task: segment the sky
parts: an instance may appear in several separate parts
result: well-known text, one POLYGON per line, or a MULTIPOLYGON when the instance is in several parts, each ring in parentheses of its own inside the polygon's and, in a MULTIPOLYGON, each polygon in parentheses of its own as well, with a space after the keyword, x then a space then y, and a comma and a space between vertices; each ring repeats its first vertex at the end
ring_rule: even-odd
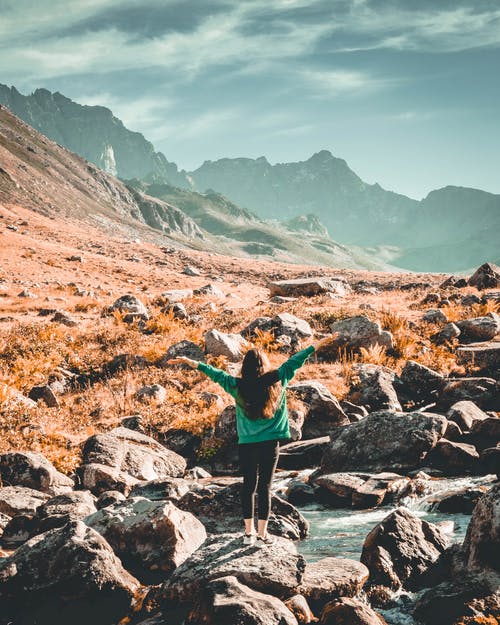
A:
POLYGON ((205 161, 228 157, 266 157, 272 163, 305 160, 323 148, 344 159, 364 181, 419 199, 434 189, 451 184, 500 193, 500 2, 493 0, 0 0, 0 81, 27 94, 40 87, 59 92, 80 103, 108 106, 130 129, 142 132, 170 161, 192 171, 205 161))

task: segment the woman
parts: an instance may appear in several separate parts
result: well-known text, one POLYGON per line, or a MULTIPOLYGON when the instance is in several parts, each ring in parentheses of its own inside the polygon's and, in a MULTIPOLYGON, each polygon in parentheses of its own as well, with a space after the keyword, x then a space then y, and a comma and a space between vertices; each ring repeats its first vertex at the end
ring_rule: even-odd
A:
POLYGON ((289 422, 285 389, 297 370, 301 367, 316 349, 311 345, 292 356, 277 369, 269 370, 269 361, 263 352, 254 348, 247 351, 243 360, 240 377, 235 377, 213 366, 184 357, 178 357, 170 360, 169 364, 184 364, 201 371, 218 384, 235 399, 240 466, 243 477, 241 497, 245 529, 244 544, 262 546, 272 544, 274 539, 267 532, 271 498, 271 485, 279 454, 279 441, 290 438, 289 422), (254 497, 256 490, 258 494, 258 527, 256 536, 254 526, 254 497))

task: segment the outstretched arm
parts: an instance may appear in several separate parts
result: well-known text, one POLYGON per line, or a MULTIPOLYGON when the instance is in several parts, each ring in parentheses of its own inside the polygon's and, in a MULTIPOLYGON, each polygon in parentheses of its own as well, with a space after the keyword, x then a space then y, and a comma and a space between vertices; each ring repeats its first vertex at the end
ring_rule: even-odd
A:
POLYGON ((278 370, 281 382, 285 384, 291 380, 294 376, 296 371, 303 366, 306 361, 315 350, 315 347, 312 345, 298 352, 292 356, 280 366, 278 370))
POLYGON ((236 378, 235 378, 226 372, 222 370, 202 362, 197 361, 186 357, 179 357, 168 360, 168 364, 184 364, 194 369, 197 369, 206 375, 211 379, 222 387, 225 391, 234 396, 237 386, 236 378))

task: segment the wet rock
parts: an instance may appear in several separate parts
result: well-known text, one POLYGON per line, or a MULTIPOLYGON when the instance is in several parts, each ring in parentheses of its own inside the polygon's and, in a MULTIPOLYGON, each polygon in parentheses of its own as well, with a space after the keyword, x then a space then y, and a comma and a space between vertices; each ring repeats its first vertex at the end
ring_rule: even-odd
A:
POLYGON ((473 445, 457 442, 453 442, 442 438, 428 455, 426 460, 430 465, 440 469, 447 475, 460 475, 464 472, 475 472, 479 466, 479 455, 476 449, 473 445))
POLYGON ((187 357, 198 361, 205 362, 205 355, 202 349, 196 344, 188 340, 184 340, 170 346, 164 356, 161 357, 156 363, 157 366, 162 367, 167 366, 169 360, 181 356, 187 357))
POLYGON ((356 471, 363 470, 375 471, 411 469, 421 465, 429 451, 435 446, 446 430, 447 422, 446 418, 429 413, 400 413, 388 411, 379 411, 371 414, 361 421, 338 429, 334 438, 326 449, 321 462, 322 472, 356 471))
POLYGON ((437 510, 441 512, 450 513, 472 514, 473 511, 478 501, 485 493, 485 488, 467 487, 459 491, 447 491, 439 493, 426 499, 433 506, 433 510, 437 510))
POLYGON ((117 490, 126 493, 137 483, 141 481, 148 481, 165 477, 180 477, 184 474, 186 467, 186 462, 184 458, 172 451, 167 449, 150 437, 123 427, 119 427, 106 433, 92 436, 85 442, 82 453, 82 464, 78 470, 83 486, 97 495, 107 490, 117 490))
POLYGON ((2 599, 2 616, 18 622, 51 625, 55 623, 71 623, 75 625, 107 625, 111 622, 116 622, 128 612, 134 595, 139 590, 139 582, 125 570, 107 542, 96 532, 80 521, 74 521, 61 528, 52 530, 32 538, 16 550, 12 556, 0 562, 0 595, 2 599))
POLYGON ((325 436, 303 441, 303 440, 290 443, 280 447, 280 454, 278 462, 279 468, 293 470, 297 470, 319 466, 323 455, 330 443, 330 436, 325 436))
POLYGON ((339 426, 349 424, 349 419, 342 409, 338 401, 323 384, 315 380, 305 380, 289 386, 289 390, 304 402, 308 410, 304 420, 304 424, 302 430, 302 439, 314 439, 326 435, 333 429, 339 426))
POLYGON ((354 560, 339 558, 327 557, 307 564, 299 591, 307 600, 315 612, 319 612, 328 602, 341 597, 353 597, 359 593, 369 576, 368 568, 363 564, 354 560))
POLYGON ((10 485, 15 486, 23 486, 44 492, 53 495, 60 494, 72 489, 74 485, 73 480, 61 473, 41 454, 37 452, 11 452, 0 455, 0 479, 4 486, 10 485))
POLYGON ((355 598, 341 598, 326 605, 321 616, 320 625, 387 625, 386 621, 368 605, 360 600, 355 598))
POLYGON ((500 484, 495 484, 488 492, 482 496, 472 514, 463 545, 464 557, 467 568, 479 570, 490 569, 500 573, 500 484))
POLYGON ((500 333, 500 317, 494 313, 490 313, 489 315, 456 322, 461 332, 460 338, 461 342, 475 342, 488 341, 496 337, 496 335, 500 333))
MULTIPOLYGON (((239 480, 228 485, 220 486, 215 483, 204 485, 194 485, 191 490, 179 499, 176 504, 179 508, 192 512, 204 525, 209 533, 215 534, 241 531, 241 505, 240 494, 241 484, 239 480)), ((269 521, 269 531, 274 534, 295 540, 303 539, 307 536, 309 529, 309 524, 293 505, 273 494, 271 501, 271 513, 269 521)))
POLYGON ((204 337, 205 343, 205 349, 206 353, 216 356, 225 356, 230 362, 238 362, 242 359, 246 350, 250 348, 250 344, 239 334, 227 334, 214 329, 207 332, 204 337))
POLYGON ((409 478, 392 473, 381 473, 377 475, 372 476, 356 489, 352 496, 352 505, 354 508, 363 509, 373 508, 383 504, 391 503, 395 500, 399 500, 400 498, 408 493, 411 485, 409 478))
POLYGON ((285 493, 286 500, 291 504, 295 506, 298 505, 305 505, 315 501, 315 489, 310 485, 298 479, 296 480, 291 480, 285 493))
POLYGON ((488 415, 476 406, 472 401, 465 400, 456 403, 449 409, 446 416, 449 420, 454 422, 459 426, 462 431, 467 431, 471 430, 476 421, 482 421, 488 418, 488 415))
POLYGON ((453 378, 449 379, 438 396, 437 403, 438 410, 448 410, 452 406, 458 402, 466 400, 472 401, 479 407, 485 410, 500 410, 500 386, 493 378, 480 377, 475 378, 453 378))
POLYGON ((129 571, 133 571, 142 582, 149 583, 161 580, 188 558, 206 539, 206 530, 197 518, 188 512, 180 510, 170 501, 152 501, 138 496, 102 509, 86 518, 85 523, 94 529, 107 540, 129 571))
POLYGON ((324 504, 335 507, 351 507, 353 494, 365 483, 366 479, 362 477, 348 473, 332 473, 330 474, 311 476, 310 482, 320 489, 316 492, 316 497, 324 504))
POLYGON ((210 538, 181 565, 161 588, 160 595, 168 601, 188 601, 199 594, 209 581, 223 577, 234 576, 241 583, 256 591, 273 595, 281 599, 292 596, 300 585, 306 565, 303 557, 297 553, 295 545, 289 540, 277 538, 273 545, 257 548, 245 546, 242 542, 241 534, 222 534, 210 538))
POLYGON ((493 263, 485 263, 479 267, 469 279, 467 283, 471 286, 474 286, 480 290, 492 288, 496 288, 500 286, 500 267, 499 267, 493 263))
POLYGON ((409 588, 415 588, 424 574, 445 550, 448 542, 446 537, 438 527, 415 516, 404 508, 399 508, 387 516, 382 522, 375 526, 365 539, 361 556, 361 562, 367 566, 370 572, 370 584, 378 584, 396 590, 402 587, 409 588))
POLYGON ((0 488, 0 513, 12 517, 21 514, 30 515, 34 514, 37 508, 50 498, 48 494, 29 488, 21 486, 6 486, 0 488))
POLYGON ((356 381, 350 391, 349 397, 351 401, 366 407, 369 412, 377 410, 386 410, 402 411, 396 391, 393 385, 396 379, 396 374, 388 368, 370 364, 354 364, 353 371, 356 377, 356 381))
POLYGON ((350 352, 359 352, 361 347, 368 348, 377 345, 391 349, 393 348, 393 339, 391 333, 382 330, 379 323, 371 321, 364 315, 353 317, 333 323, 330 328, 332 333, 336 336, 336 343, 339 349, 344 349, 350 352))
POLYGON ((140 497, 148 499, 151 501, 163 501, 170 500, 175 502, 188 492, 190 489, 188 482, 182 478, 164 478, 162 479, 154 480, 144 483, 139 484, 133 487, 130 493, 129 497, 140 497))
POLYGON ((123 319, 127 322, 130 322, 134 320, 142 320, 146 321, 150 318, 149 313, 145 305, 136 297, 130 294, 126 294, 117 299, 108 309, 108 313, 112 313, 116 311, 124 315, 123 319))
POLYGON ((59 408, 59 402, 52 388, 48 385, 44 385, 42 386, 34 386, 30 391, 28 395, 29 398, 36 402, 43 401, 47 407, 55 408, 59 408))
POLYGON ((271 296, 297 297, 304 296, 309 297, 320 294, 329 293, 333 293, 338 296, 343 297, 351 292, 351 288, 345 281, 332 278, 322 277, 316 278, 308 278, 276 281, 269 284, 269 287, 271 296))
POLYGON ((243 625, 297 625, 297 620, 294 615, 283 602, 276 598, 264 593, 258 592, 239 582, 235 576, 228 576, 213 580, 203 589, 203 593, 196 598, 195 606, 189 614, 186 625, 243 625))
POLYGON ((152 385, 147 385, 143 386, 137 390, 135 396, 138 400, 146 403, 151 402, 156 404, 160 404, 164 403, 167 397, 167 391, 165 387, 159 384, 154 384, 152 385))

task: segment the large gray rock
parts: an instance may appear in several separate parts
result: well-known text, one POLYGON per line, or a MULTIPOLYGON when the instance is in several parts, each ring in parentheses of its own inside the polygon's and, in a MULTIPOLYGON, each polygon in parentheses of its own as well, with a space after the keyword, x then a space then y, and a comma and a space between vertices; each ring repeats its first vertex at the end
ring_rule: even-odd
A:
POLYGON ((500 317, 494 313, 490 313, 489 315, 455 322, 461 332, 460 338, 461 342, 489 341, 500 333, 500 317))
POLYGON ((289 313, 280 313, 271 320, 273 333, 277 336, 284 335, 296 340, 297 339, 307 338, 312 336, 313 332, 308 322, 289 313))
POLYGON ((33 515, 39 506, 46 502, 51 497, 48 494, 29 488, 21 486, 6 486, 0 488, 0 513, 13 517, 20 514, 27 515, 33 515))
POLYGON ((187 357, 198 361, 205 362, 205 355, 202 349, 198 345, 191 341, 187 340, 183 340, 170 346, 167 351, 155 364, 160 367, 165 367, 170 359, 172 359, 181 356, 187 357))
POLYGON ((375 526, 365 539, 361 556, 361 562, 367 566, 370 572, 370 585, 381 585, 396 590, 402 587, 409 588, 417 587, 422 577, 443 552, 447 548, 448 542, 446 537, 437 526, 420 519, 404 508, 400 508, 389 514, 382 522, 375 526))
POLYGON ((471 365, 478 368, 480 372, 487 374, 494 375, 500 371, 500 341, 497 340, 488 342, 471 344, 459 347, 456 351, 457 362, 460 364, 471 365))
POLYGON ((353 597, 359 593, 369 576, 368 568, 363 564, 355 560, 331 557, 327 557, 307 564, 299 591, 308 601, 314 612, 319 612, 327 602, 340 597, 353 597))
POLYGON ((444 376, 441 374, 423 365, 412 360, 408 360, 405 365, 396 383, 396 390, 411 398, 412 399, 422 399, 429 402, 433 400, 434 396, 444 384, 444 376))
POLYGON ((467 400, 471 401, 484 410, 500 410, 500 383, 491 378, 483 377, 475 378, 450 378, 440 392, 436 402, 438 410, 447 410, 454 404, 461 401, 467 400))
POLYGON ((480 290, 490 288, 496 288, 500 286, 500 267, 499 267, 493 263, 485 263, 480 266, 468 280, 468 284, 476 287, 480 290))
POLYGON ((37 510, 37 533, 42 533, 51 529, 64 526, 68 522, 75 520, 83 519, 96 511, 96 498, 88 491, 82 490, 80 491, 73 491, 53 497, 42 504, 37 510))
POLYGON ((380 411, 369 415, 361 421, 340 428, 336 431, 335 437, 327 448, 322 459, 321 468, 323 472, 371 470, 375 471, 392 470, 406 470, 420 466, 429 452, 443 436, 447 426, 447 419, 441 416, 428 413, 400 413, 388 411, 380 411))
POLYGON ((18 622, 51 625, 55 623, 71 623, 75 625, 108 625, 119 620, 127 614, 134 596, 139 589, 139 582, 127 572, 104 538, 80 521, 74 521, 61 528, 52 530, 32 538, 19 548, 8 558, 0 562, 0 595, 2 599, 2 617, 18 622))
POLYGON ((332 293, 341 297, 345 296, 351 292, 349 284, 342 280, 333 278, 323 277, 315 278, 303 278, 271 282, 269 286, 271 297, 276 295, 288 297, 311 296, 327 293, 332 293))
POLYGON ((467 568, 479 570, 490 569, 500 572, 500 484, 496 484, 487 493, 482 496, 473 512, 467 531, 463 546, 465 560, 467 568))
POLYGON ((442 438, 428 455, 426 461, 432 466, 440 469, 446 475, 460 475, 470 472, 477 472, 479 467, 479 454, 474 446, 469 444, 451 441, 442 438))
POLYGON ((304 402, 308 410, 304 420, 304 424, 302 428, 302 439, 314 439, 329 434, 331 430, 339 426, 348 424, 349 420, 338 401, 332 394, 323 384, 316 380, 304 380, 289 386, 289 390, 304 402))
POLYGON ((149 312, 143 303, 136 297, 130 294, 125 294, 119 298, 108 308, 108 312, 112 313, 116 311, 123 314, 125 320, 130 321, 136 319, 149 320, 149 312))
POLYGON ((455 403, 448 411, 447 416, 448 420, 455 422, 460 427, 463 432, 468 431, 472 429, 476 421, 482 421, 490 417, 473 403, 473 402, 466 400, 455 403))
POLYGON ((191 611, 185 625, 298 625, 297 619, 282 601, 269 595, 258 592, 239 582, 235 576, 229 576, 210 581, 204 589, 202 594, 196 598, 195 606, 191 611))
POLYGON ((323 455, 330 442, 329 436, 324 436, 313 439, 297 441, 284 445, 280 447, 280 453, 278 463, 279 468, 294 470, 307 468, 311 468, 319 466, 323 455))
POLYGON ((122 427, 118 427, 106 433, 93 436, 85 442, 82 453, 82 464, 78 470, 83 486, 95 494, 99 494, 107 490, 117 490, 126 493, 137 483, 143 481, 148 481, 165 477, 182 477, 186 469, 186 462, 183 457, 164 447, 153 439, 138 432, 122 427))
POLYGON ((351 388, 349 398, 354 403, 366 407, 369 412, 380 410, 385 410, 402 411, 396 391, 393 385, 396 379, 396 373, 389 368, 370 364, 354 364, 353 371, 356 381, 351 388))
POLYGON ((204 337, 205 343, 205 349, 206 353, 216 356, 225 356, 230 362, 238 362, 242 359, 246 350, 250 348, 250 344, 239 334, 229 334, 213 329, 206 333, 204 337))
POLYGON ((393 349, 393 339, 391 333, 382 330, 379 323, 369 320, 366 316, 360 315, 333 323, 330 328, 332 333, 337 336, 335 342, 340 350, 344 349, 350 352, 359 352, 360 348, 368 348, 374 346, 379 345, 388 349, 393 349))
POLYGON ((373 475, 355 490, 352 495, 352 505, 354 508, 363 509, 373 508, 383 504, 393 503, 394 501, 398 501, 409 492, 411 485, 409 478, 393 473, 384 472, 379 474, 373 475))
POLYGON ((205 540, 207 535, 204 526, 194 515, 179 509, 170 501, 151 501, 145 498, 135 497, 102 509, 86 518, 85 523, 101 534, 109 543, 125 565, 130 570, 144 583, 149 583, 162 580, 190 556, 205 540))
POLYGON ((152 501, 165 501, 169 500, 175 502, 190 490, 190 486, 188 481, 182 478, 167 478, 169 477, 138 484, 131 489, 129 497, 140 497, 148 499, 152 501))
MULTIPOLYGON (((177 506, 196 515, 199 520, 203 523, 209 533, 224 533, 240 531, 242 523, 241 516, 241 503, 240 496, 241 484, 239 480, 227 485, 220 486, 215 483, 195 486, 176 502, 177 506)), ((273 493, 271 500, 271 512, 269 522, 269 529, 274 534, 294 540, 305 538, 308 534, 309 524, 299 511, 293 506, 273 493)))
POLYGON ((281 599, 292 596, 301 584, 306 564, 304 558, 298 554, 295 545, 289 540, 277 538, 274 544, 260 548, 254 548, 243 545, 241 534, 224 534, 211 537, 179 567, 162 587, 161 593, 165 599, 172 601, 189 601, 200 593, 208 581, 228 576, 234 576, 242 583, 257 591, 274 595, 281 599))
POLYGON ((44 492, 54 495, 60 494, 68 491, 72 489, 74 485, 73 480, 61 473, 41 454, 37 452, 11 452, 0 455, 0 480, 4 486, 10 485, 15 486, 23 486, 44 492))

